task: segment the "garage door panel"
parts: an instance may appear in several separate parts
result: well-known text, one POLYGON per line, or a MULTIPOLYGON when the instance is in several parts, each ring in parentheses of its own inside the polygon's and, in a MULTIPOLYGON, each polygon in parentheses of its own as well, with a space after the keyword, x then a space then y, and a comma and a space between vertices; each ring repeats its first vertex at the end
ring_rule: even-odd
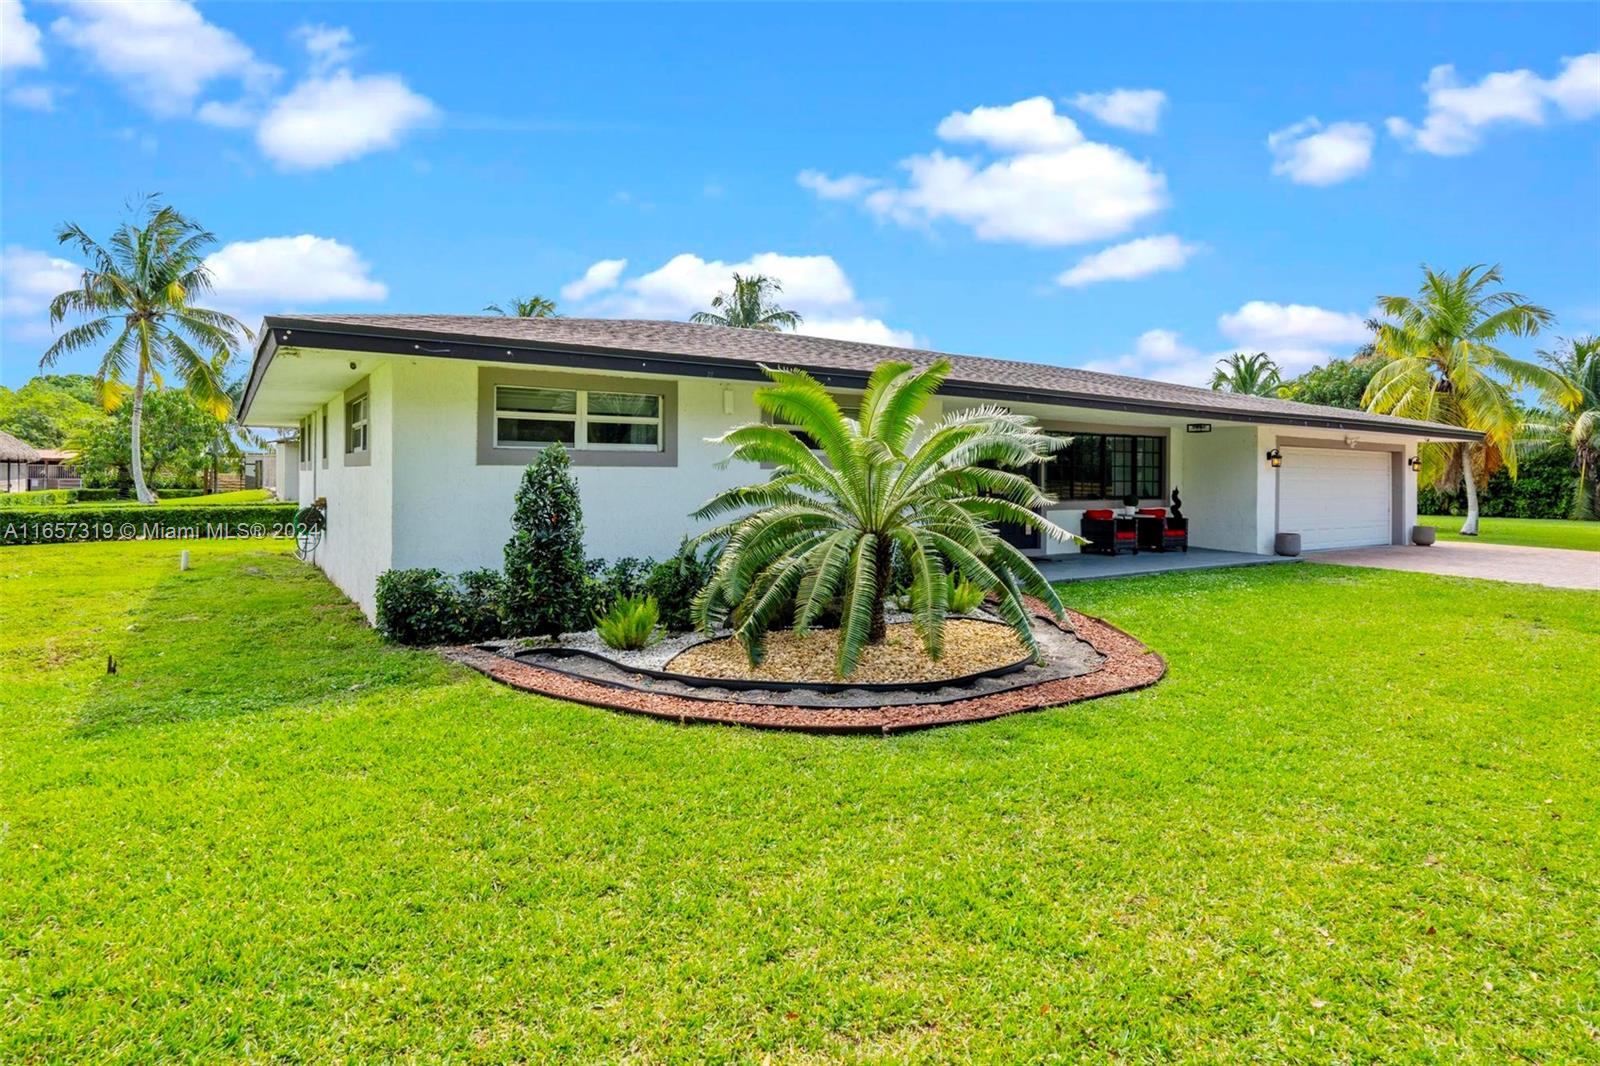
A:
POLYGON ((1279 471, 1279 530, 1300 533, 1305 550, 1390 544, 1391 540, 1392 473, 1390 453, 1344 449, 1283 448, 1283 464, 1279 471))

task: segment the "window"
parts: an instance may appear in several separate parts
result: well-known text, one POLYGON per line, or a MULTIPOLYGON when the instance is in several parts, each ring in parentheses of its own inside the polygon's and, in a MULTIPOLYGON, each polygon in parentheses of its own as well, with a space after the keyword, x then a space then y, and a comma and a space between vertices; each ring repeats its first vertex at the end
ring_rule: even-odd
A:
POLYGON ((322 407, 320 414, 320 426, 319 439, 321 462, 324 469, 328 466, 328 414, 327 407, 322 407))
POLYGON ((1146 499, 1163 497, 1165 438, 1156 436, 1113 435, 1090 433, 1061 433, 1072 438, 1064 449, 1042 464, 1041 486, 1060 500, 1119 500, 1130 495, 1146 499))
MULTIPOLYGON (((773 422, 770 414, 763 412, 762 419, 777 428, 788 430, 801 440, 811 451, 820 451, 820 446, 809 434, 793 424, 773 422)), ((859 419, 859 404, 846 401, 837 395, 834 399, 843 415, 852 420, 859 419)))
POLYGON ((346 429, 345 450, 346 454, 365 454, 368 450, 368 396, 362 395, 346 403, 346 429))
POLYGON ((593 390, 500 385, 495 387, 495 447, 537 448, 556 441, 577 450, 662 451, 663 399, 661 395, 593 390))
POLYGON ((314 431, 314 420, 313 416, 308 415, 299 422, 299 464, 301 468, 310 468, 313 461, 314 431))

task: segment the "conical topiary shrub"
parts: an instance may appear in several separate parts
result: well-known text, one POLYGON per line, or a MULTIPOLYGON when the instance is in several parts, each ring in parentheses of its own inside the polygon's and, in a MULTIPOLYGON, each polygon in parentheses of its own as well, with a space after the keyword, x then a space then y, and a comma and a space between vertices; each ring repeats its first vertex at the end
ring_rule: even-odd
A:
POLYGON ((526 470, 517 493, 512 535, 504 550, 506 582, 505 620, 507 634, 513 636, 552 635, 587 627, 582 514, 578 489, 570 469, 570 456, 558 442, 545 447, 526 470))

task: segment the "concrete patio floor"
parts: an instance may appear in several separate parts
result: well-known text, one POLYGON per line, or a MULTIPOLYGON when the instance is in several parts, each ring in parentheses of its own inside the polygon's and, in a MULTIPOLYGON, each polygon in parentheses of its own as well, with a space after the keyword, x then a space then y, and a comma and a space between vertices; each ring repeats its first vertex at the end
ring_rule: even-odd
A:
POLYGON ((1038 568, 1043 576, 1051 582, 1066 582, 1145 575, 1158 573, 1297 562, 1295 558, 1196 548, 1186 552, 1142 552, 1137 555, 1123 554, 1112 556, 1093 554, 1071 554, 1039 561, 1038 568))
POLYGON ((1408 545, 1334 550, 1308 553, 1305 557, 1310 562, 1379 568, 1542 585, 1556 588, 1600 590, 1600 552, 1451 541, 1442 541, 1425 548, 1408 545))

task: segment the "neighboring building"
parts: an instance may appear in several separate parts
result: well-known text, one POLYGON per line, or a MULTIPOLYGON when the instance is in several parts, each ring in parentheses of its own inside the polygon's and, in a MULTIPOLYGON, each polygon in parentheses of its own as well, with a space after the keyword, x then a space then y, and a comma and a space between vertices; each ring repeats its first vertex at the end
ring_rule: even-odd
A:
MULTIPOLYGON (((668 555, 696 525, 687 515, 715 492, 760 476, 751 468, 717 466, 729 449, 709 442, 731 426, 759 418, 753 392, 765 380, 761 366, 804 368, 833 390, 846 408, 877 363, 896 358, 925 366, 941 354, 781 333, 649 321, 378 315, 268 317, 248 379, 241 419, 256 427, 298 427, 298 444, 279 444, 280 463, 292 456, 295 478, 280 477, 289 499, 327 501, 328 526, 314 561, 371 616, 377 576, 389 568, 434 567, 452 571, 499 564, 521 471, 543 444, 560 439, 571 449, 592 555, 668 555)), ((1193 546, 1269 555, 1278 530, 1301 532, 1307 549, 1405 542, 1415 518, 1416 476, 1408 467, 1420 441, 1478 439, 1456 427, 1024 362, 949 355, 953 373, 924 418, 975 404, 1000 403, 1074 439, 1069 448, 1037 471, 1045 488, 1061 500, 1049 517, 1075 531, 1085 509, 1121 506, 1126 495, 1159 507, 1180 487, 1193 546)), ((1040 556, 1074 552, 1072 544, 1026 545, 1040 556)))
POLYGON ((74 465, 78 452, 58 449, 39 449, 39 461, 29 466, 29 485, 32 490, 82 488, 82 479, 74 465))
POLYGON ((7 493, 27 491, 29 487, 28 473, 30 466, 40 460, 40 452, 31 445, 8 433, 0 430, 0 490, 7 493))

